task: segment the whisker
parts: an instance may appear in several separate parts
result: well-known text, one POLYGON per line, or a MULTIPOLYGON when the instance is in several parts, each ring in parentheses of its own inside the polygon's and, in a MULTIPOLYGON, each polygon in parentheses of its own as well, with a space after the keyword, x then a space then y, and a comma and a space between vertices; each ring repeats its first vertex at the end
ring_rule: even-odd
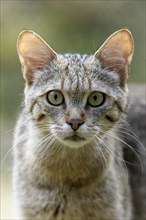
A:
POLYGON ((121 142, 130 148, 135 154, 139 160, 141 165, 142 171, 143 173, 144 171, 144 170, 142 162, 140 157, 134 149, 126 142, 120 138, 114 135, 108 131, 107 130, 106 134, 109 135, 109 136, 114 138, 121 142))
MULTIPOLYGON (((103 156, 101 158, 100 156, 103 168, 105 168, 106 165, 107 168, 107 162, 103 152, 100 146, 100 144, 97 149, 99 150, 101 155, 103 156), (104 164, 104 162, 105 163, 105 167, 104 164), (102 159, 103 159, 103 160, 102 161, 102 159)), ((95 134, 95 138, 97 138, 99 140, 97 136, 95 134)), ((97 143, 96 142, 96 144, 97 144, 97 143)))
POLYGON ((13 150, 14 146, 10 148, 6 153, 1 162, 1 167, 3 167, 4 162, 9 153, 13 150))
MULTIPOLYGON (((105 147, 107 151, 108 149, 108 152, 112 155, 115 160, 115 166, 117 167, 118 171, 119 171, 119 166, 123 172, 124 176, 125 174, 127 178, 128 175, 128 173, 127 166, 125 164, 126 161, 121 157, 123 156, 120 157, 114 153, 113 153, 111 149, 112 149, 112 148, 111 144, 104 139, 104 141, 100 138, 97 136, 96 137, 97 139, 101 141, 101 142, 105 147), (122 162, 123 162, 124 166, 125 166, 125 170, 124 171, 123 168, 123 167, 121 163, 122 162), (119 162, 120 160, 121 161, 120 164, 119 162), (116 162, 118 162, 118 163, 117 165, 116 162)), ((117 172, 117 173, 120 177, 120 172, 119 172, 117 172)))

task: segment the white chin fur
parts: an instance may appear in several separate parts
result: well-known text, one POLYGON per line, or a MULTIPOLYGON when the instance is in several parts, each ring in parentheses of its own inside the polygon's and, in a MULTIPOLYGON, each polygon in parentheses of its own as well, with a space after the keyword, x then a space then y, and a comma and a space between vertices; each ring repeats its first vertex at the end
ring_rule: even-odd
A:
POLYGON ((59 138, 58 139, 63 145, 68 147, 71 148, 76 148, 76 149, 84 146, 90 143, 88 142, 91 142, 91 139, 87 140, 79 141, 65 140, 63 140, 59 138))

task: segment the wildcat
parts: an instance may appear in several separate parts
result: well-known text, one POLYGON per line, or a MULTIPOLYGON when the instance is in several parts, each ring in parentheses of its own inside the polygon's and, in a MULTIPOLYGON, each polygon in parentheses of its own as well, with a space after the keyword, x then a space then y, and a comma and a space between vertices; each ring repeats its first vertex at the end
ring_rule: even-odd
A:
POLYGON ((16 128, 14 140, 15 149, 14 154, 13 182, 14 190, 14 209, 15 219, 23 219, 70 220, 77 219, 81 220, 85 219, 114 220, 128 219, 129 220, 133 218, 134 208, 132 200, 130 184, 124 159, 124 148, 132 148, 118 137, 118 132, 126 127, 121 125, 125 119, 128 91, 126 82, 128 77, 128 69, 132 59, 134 48, 133 38, 129 29, 121 29, 110 36, 94 55, 67 54, 63 55, 58 54, 39 36, 35 33, 28 30, 21 32, 18 41, 18 52, 22 68, 23 76, 26 82, 24 94, 24 104, 16 128))

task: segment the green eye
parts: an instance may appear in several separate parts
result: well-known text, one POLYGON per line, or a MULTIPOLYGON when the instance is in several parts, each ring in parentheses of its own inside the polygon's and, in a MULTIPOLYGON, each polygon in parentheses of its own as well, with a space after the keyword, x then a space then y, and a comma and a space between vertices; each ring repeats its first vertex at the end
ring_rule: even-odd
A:
POLYGON ((95 91, 93 91, 88 97, 88 101, 87 101, 89 105, 93 107, 97 107, 103 104, 105 100, 105 95, 102 93, 95 91))
POLYGON ((62 92, 57 90, 54 90, 50 91, 47 95, 47 99, 49 103, 55 106, 57 106, 63 104, 64 100, 64 98, 62 92))

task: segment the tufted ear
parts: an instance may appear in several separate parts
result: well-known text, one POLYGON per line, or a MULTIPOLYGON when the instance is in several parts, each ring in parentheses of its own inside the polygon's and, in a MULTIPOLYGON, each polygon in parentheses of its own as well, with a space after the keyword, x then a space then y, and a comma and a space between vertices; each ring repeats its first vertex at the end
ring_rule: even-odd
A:
POLYGON ((130 64, 131 63, 134 50, 134 45, 133 38, 131 32, 127 29, 122 29, 112 34, 99 49, 95 54, 95 57, 99 59, 103 67, 103 68, 110 69, 116 72, 120 75, 121 81, 121 83, 124 83, 128 76, 128 67, 130 64))
POLYGON ((26 30, 22 32, 21 32, 18 38, 17 47, 18 53, 22 67, 23 71, 23 75, 27 83, 30 84, 32 83, 33 76, 36 70, 43 70, 50 62, 57 58, 57 55, 55 51, 39 36, 35 33, 31 31, 26 30))

